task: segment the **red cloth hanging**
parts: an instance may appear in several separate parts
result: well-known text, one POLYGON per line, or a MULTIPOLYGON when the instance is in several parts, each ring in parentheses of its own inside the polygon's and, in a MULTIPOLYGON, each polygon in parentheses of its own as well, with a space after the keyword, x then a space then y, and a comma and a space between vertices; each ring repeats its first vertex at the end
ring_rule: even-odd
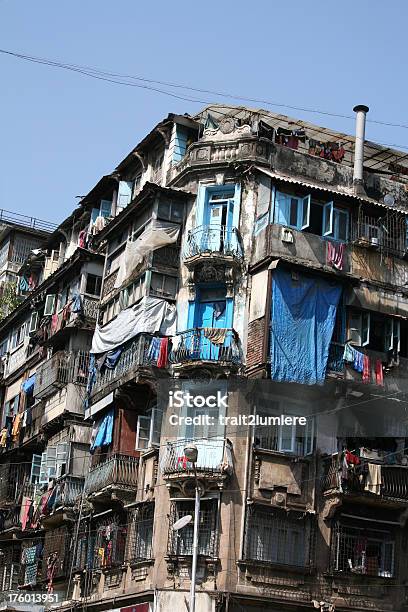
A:
POLYGON ((167 338, 162 338, 160 345, 159 356, 158 355, 157 366, 159 368, 163 368, 167 367, 168 357, 168 349, 169 339, 167 338))
POLYGON ((364 354, 363 361, 363 365, 362 382, 365 383, 369 383, 371 378, 370 364, 370 360, 368 356, 364 354))
POLYGON ((384 386, 382 361, 379 359, 376 360, 375 369, 375 376, 376 384, 380 386, 384 386))

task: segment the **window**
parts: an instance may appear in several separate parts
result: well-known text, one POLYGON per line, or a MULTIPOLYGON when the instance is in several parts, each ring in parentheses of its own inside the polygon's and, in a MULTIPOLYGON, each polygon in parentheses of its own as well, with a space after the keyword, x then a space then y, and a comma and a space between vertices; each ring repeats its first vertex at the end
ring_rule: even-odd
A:
POLYGON ((125 181, 121 180, 119 181, 118 196, 117 203, 118 207, 122 209, 127 206, 130 202, 132 198, 133 185, 133 181, 125 181))
POLYGON ((127 560, 132 561, 144 560, 152 558, 152 543, 153 529, 154 511, 155 507, 154 502, 145 502, 138 505, 131 513, 129 528, 128 548, 127 555, 127 560))
POLYGON ((347 518, 337 522, 332 532, 331 555, 331 571, 361 574, 390 578, 394 576, 394 559, 395 537, 392 531, 378 523, 360 522, 356 516, 352 525, 346 523, 347 518))
POLYGON ((362 311, 350 311, 348 321, 348 332, 347 337, 349 342, 357 346, 366 346, 373 350, 383 352, 393 351, 399 354, 401 346, 401 323, 399 319, 372 312, 362 311))
POLYGON ((262 404, 256 407, 259 423, 254 432, 255 445, 260 448, 281 452, 292 453, 300 456, 304 456, 312 453, 314 446, 314 418, 308 417, 303 406, 289 403, 285 401, 284 407, 280 401, 269 401, 267 405, 262 404), (297 416, 306 416, 307 421, 305 427, 296 423, 290 425, 280 424, 270 424, 267 417, 280 416, 282 413, 297 416))
POLYGON ((134 181, 133 194, 135 195, 140 191, 142 179, 142 173, 140 173, 136 175, 134 181))
POLYGON ((57 297, 55 294, 48 294, 46 297, 44 309, 44 316, 49 316, 54 314, 55 312, 57 297))
POLYGON ((97 296, 100 296, 102 283, 102 276, 91 274, 87 274, 86 286, 85 291, 86 294, 97 296))
MULTIPOLYGON (((180 556, 192 555, 193 549, 193 541, 194 519, 180 530, 176 531, 172 528, 175 522, 184 516, 191 515, 194 517, 194 500, 189 501, 182 501, 172 502, 170 512, 168 546, 168 555, 180 556)), ((198 554, 208 557, 216 557, 218 553, 217 513, 217 500, 212 499, 210 500, 202 500, 200 506, 198 554)))
POLYGON ((2 422, 2 426, 4 426, 6 421, 6 417, 10 417, 15 416, 18 412, 20 396, 20 394, 18 394, 11 399, 5 402, 4 406, 2 422))
POLYGON ((91 214, 91 222, 94 223, 99 216, 106 217, 104 218, 112 216, 111 215, 112 203, 110 200, 101 200, 100 202, 100 206, 98 207, 93 208, 91 214))
POLYGON ((95 538, 93 542, 93 551, 94 555, 93 566, 95 568, 114 567, 122 564, 124 559, 127 529, 123 524, 119 516, 117 515, 100 520, 94 528, 95 538))
POLYGON ((136 450, 145 450, 155 446, 159 446, 160 442, 160 436, 163 412, 155 404, 146 411, 146 415, 139 415, 138 418, 136 436, 136 450))
POLYGON ((182 223, 183 217, 184 207, 182 203, 178 202, 170 201, 166 201, 160 200, 158 207, 158 211, 157 215, 159 219, 165 220, 178 223, 182 223))
POLYGON ((1 341, 0 348, 0 357, 2 357, 7 353, 8 343, 8 339, 7 339, 2 342, 1 341))
POLYGON ((66 472, 66 465, 68 461, 68 454, 69 448, 67 443, 60 443, 55 446, 49 446, 41 456, 41 460, 39 476, 38 480, 39 484, 48 484, 49 480, 54 478, 58 478, 66 472))
POLYGON ((311 559, 313 536, 311 523, 300 516, 296 518, 290 518, 279 512, 267 510, 248 508, 246 519, 245 548, 245 559, 301 567, 311 566, 311 559))
POLYGON ((20 346, 24 341, 26 333, 27 325, 25 322, 24 324, 23 324, 13 331, 11 338, 11 349, 14 349, 20 346))
POLYGON ((143 291, 145 279, 144 274, 141 277, 132 283, 121 292, 122 300, 122 307, 125 308, 133 304, 139 300, 143 295, 143 291))
POLYGON ((333 202, 330 202, 323 206, 323 235, 325 236, 332 237, 337 240, 346 241, 348 238, 348 211, 334 207, 333 202))
POLYGON ((151 277, 150 289, 150 293, 156 295, 160 297, 169 298, 175 298, 177 290, 177 277, 167 275, 159 273, 152 272, 151 277))
POLYGON ((34 485, 38 483, 40 477, 41 467, 42 455, 38 455, 34 454, 32 458, 31 470, 30 477, 30 483, 34 485))
POLYGON ((353 344, 360 346, 367 346, 370 341, 370 312, 362 312, 352 311, 349 315, 349 319, 348 340, 353 344))
POLYGON ((31 313, 29 325, 29 332, 30 334, 35 332, 37 330, 39 321, 39 313, 36 311, 35 311, 31 313))
POLYGON ((304 197, 297 197, 286 194, 280 192, 276 192, 275 201, 274 222, 280 224, 301 230, 305 229, 309 226, 310 218, 311 195, 304 197))

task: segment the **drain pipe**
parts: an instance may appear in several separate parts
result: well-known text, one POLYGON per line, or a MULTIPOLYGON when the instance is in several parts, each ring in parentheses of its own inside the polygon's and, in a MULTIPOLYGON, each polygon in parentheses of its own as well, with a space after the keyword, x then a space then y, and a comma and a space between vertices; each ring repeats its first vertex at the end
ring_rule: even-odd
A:
POLYGON ((356 114, 355 143, 354 161, 353 182, 354 190, 357 195, 365 195, 363 176, 364 150, 365 134, 366 114, 370 109, 364 105, 358 105, 353 108, 353 110, 356 114))

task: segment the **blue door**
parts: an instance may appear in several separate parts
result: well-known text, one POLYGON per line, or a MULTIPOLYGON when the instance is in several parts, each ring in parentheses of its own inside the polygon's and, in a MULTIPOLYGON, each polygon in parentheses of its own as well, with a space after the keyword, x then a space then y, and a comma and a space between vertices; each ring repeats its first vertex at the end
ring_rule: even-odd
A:
MULTIPOLYGON (((216 329, 226 329, 226 300, 224 296, 220 299, 215 299, 216 295, 211 299, 209 293, 220 294, 219 290, 207 290, 201 297, 197 306, 196 327, 199 328, 196 332, 196 348, 199 354, 199 358, 205 360, 218 360, 220 355, 221 347, 226 345, 225 341, 221 342, 216 336, 216 329)), ((221 290, 221 292, 225 294, 225 290, 221 290)))
POLYGON ((204 216, 204 223, 202 243, 203 250, 214 252, 223 252, 228 253, 230 249, 234 204, 234 191, 224 191, 217 192, 215 191, 209 193, 204 216))

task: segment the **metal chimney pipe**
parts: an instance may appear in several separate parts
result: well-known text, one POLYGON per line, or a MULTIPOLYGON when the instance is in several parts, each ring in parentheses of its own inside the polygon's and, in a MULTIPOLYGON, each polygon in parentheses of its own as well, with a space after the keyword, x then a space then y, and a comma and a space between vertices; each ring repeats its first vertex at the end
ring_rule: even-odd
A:
POLYGON ((356 114, 355 145, 354 161, 353 182, 356 193, 365 193, 363 179, 364 148, 365 136, 366 113, 369 111, 369 107, 362 105, 358 105, 353 108, 353 110, 356 114))

